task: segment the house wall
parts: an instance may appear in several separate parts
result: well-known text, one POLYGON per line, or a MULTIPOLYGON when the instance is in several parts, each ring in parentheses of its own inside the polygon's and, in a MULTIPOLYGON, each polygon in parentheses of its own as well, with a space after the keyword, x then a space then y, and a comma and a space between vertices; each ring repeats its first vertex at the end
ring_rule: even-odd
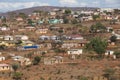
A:
POLYGON ((0 61, 4 61, 5 59, 5 57, 0 57, 0 61))
POLYGON ((114 53, 114 51, 106 51, 105 55, 113 55, 114 53))
POLYGON ((3 71, 10 70, 10 67, 8 66, 0 66, 0 71, 3 71))
POLYGON ((66 53, 68 53, 68 55, 73 54, 77 54, 78 55, 82 54, 83 50, 81 49, 77 49, 79 50, 76 49, 74 50, 70 50, 66 53))

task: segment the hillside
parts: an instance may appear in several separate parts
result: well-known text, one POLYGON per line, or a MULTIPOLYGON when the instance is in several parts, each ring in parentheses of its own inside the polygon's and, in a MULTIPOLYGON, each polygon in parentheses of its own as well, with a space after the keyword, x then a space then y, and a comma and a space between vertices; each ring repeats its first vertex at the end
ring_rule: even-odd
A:
POLYGON ((37 10, 46 11, 50 11, 54 9, 70 9, 74 11, 79 10, 94 10, 99 8, 87 7, 64 7, 50 6, 39 6, 37 7, 27 8, 13 11, 4 13, 0 13, 0 16, 7 16, 9 13, 14 12, 18 14, 19 13, 31 14, 33 11, 37 10))

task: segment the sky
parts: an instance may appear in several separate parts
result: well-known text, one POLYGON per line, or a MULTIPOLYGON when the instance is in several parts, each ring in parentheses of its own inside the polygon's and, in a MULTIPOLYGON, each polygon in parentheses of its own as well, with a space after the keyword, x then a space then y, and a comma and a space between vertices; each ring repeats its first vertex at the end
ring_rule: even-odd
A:
POLYGON ((0 0, 0 12, 4 12, 16 10, 20 9, 33 7, 40 6, 56 6, 71 7, 92 7, 107 8, 120 8, 120 0, 0 0))

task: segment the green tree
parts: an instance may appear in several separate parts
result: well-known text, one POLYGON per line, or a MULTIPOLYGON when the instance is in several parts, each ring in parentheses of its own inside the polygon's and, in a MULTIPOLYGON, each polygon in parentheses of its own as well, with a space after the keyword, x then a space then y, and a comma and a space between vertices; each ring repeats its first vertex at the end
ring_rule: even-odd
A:
POLYGON ((71 14, 71 10, 70 9, 66 9, 65 12, 65 14, 71 14))
POLYGON ((104 72, 103 76, 107 78, 108 80, 112 80, 113 76, 115 72, 115 70, 111 68, 108 68, 104 70, 104 72))
POLYGON ((112 42, 116 42, 117 41, 117 37, 114 35, 110 37, 110 41, 112 42))
POLYGON ((24 13, 19 13, 18 16, 23 18, 23 19, 27 18, 27 15, 24 13))
POLYGON ((90 27, 90 32, 94 32, 92 33, 97 32, 106 32, 107 29, 106 28, 103 24, 99 23, 97 23, 93 25, 90 27))
POLYGON ((38 56, 36 56, 35 58, 34 56, 33 65, 38 65, 41 60, 42 59, 38 56))
POLYGON ((98 55, 102 56, 102 54, 104 54, 106 50, 107 46, 107 41, 105 40, 100 39, 102 38, 96 37, 94 38, 90 41, 91 42, 87 44, 86 47, 87 50, 91 50, 95 51, 98 55))
POLYGON ((0 50, 5 50, 7 47, 4 45, 0 45, 0 50))
POLYGON ((12 69, 16 72, 19 67, 19 65, 17 64, 13 64, 12 67, 12 69))
POLYGON ((16 80, 21 80, 22 76, 22 73, 20 72, 15 72, 13 75, 13 79, 16 80))
POLYGON ((63 19, 64 24, 70 23, 68 22, 70 21, 66 18, 63 19))
POLYGON ((92 16, 93 20, 97 21, 95 20, 101 16, 98 15, 94 15, 92 16))
POLYGON ((21 45, 22 43, 21 39, 20 41, 19 39, 17 43, 16 41, 16 45, 21 45))
POLYGON ((77 24, 79 22, 75 19, 74 18, 71 22, 73 23, 71 24, 77 24))
POLYGON ((27 20, 29 25, 32 25, 33 23, 34 22, 30 19, 27 20))
POLYGON ((114 55, 116 55, 117 58, 120 58, 120 51, 116 51, 115 50, 114 55))

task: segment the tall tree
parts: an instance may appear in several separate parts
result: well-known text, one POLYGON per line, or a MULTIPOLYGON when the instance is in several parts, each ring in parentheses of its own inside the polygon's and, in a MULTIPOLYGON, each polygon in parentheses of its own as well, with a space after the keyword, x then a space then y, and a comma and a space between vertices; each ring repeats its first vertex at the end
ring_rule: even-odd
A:
POLYGON ((38 65, 41 59, 39 56, 35 56, 37 57, 34 57, 33 64, 34 65, 38 65))
POLYGON ((17 65, 19 64, 13 64, 12 67, 15 72, 16 72, 19 66, 17 65))
POLYGON ((95 24, 93 24, 90 28, 90 32, 106 32, 106 30, 107 30, 105 26, 99 22, 95 24))
POLYGON ((94 38, 90 41, 91 42, 87 44, 86 47, 87 50, 91 50, 95 51, 98 55, 102 56, 102 54, 104 54, 106 50, 107 46, 107 41, 105 40, 100 39, 102 38, 96 37, 94 38))

